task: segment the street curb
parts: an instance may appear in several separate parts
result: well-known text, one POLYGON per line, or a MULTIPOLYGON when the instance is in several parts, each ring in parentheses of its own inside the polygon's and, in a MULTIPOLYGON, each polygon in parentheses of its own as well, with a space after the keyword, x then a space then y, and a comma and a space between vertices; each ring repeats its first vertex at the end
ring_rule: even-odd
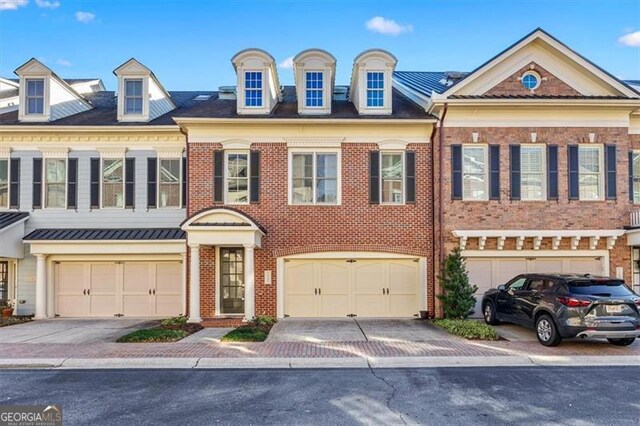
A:
POLYGON ((640 366, 640 356, 564 356, 542 355, 521 355, 517 356, 476 356, 426 357, 354 357, 332 358, 127 358, 66 358, 0 359, 0 369, 201 369, 311 369, 328 368, 332 369, 349 368, 370 368, 374 369, 397 368, 416 368, 499 367, 567 366, 640 366))

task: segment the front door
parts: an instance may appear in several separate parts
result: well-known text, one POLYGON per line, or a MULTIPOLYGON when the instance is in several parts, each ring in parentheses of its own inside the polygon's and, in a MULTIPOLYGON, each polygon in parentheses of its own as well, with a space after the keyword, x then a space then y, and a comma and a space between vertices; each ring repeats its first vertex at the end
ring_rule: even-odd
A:
POLYGON ((245 289, 244 268, 244 248, 229 248, 223 247, 220 248, 221 312, 223 314, 244 314, 245 289))
POLYGON ((0 261, 0 301, 4 301, 8 300, 9 278, 8 261, 0 261))

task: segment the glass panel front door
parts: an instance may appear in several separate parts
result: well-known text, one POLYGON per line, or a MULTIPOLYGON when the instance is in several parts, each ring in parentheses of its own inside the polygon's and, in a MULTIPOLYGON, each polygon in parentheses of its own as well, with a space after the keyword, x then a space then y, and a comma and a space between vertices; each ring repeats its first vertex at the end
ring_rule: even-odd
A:
POLYGON ((9 281, 8 266, 8 261, 0 261, 0 301, 4 301, 8 300, 9 281))
POLYGON ((244 248, 220 248, 220 267, 221 289, 221 314, 227 314, 244 313, 245 288, 244 273, 244 248))

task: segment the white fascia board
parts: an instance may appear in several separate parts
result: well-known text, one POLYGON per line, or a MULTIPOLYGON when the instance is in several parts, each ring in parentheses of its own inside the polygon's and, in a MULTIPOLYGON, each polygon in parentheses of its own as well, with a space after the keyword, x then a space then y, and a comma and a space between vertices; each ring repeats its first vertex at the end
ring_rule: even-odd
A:
POLYGON ((414 119, 342 119, 336 118, 332 119, 328 118, 321 119, 303 118, 282 119, 276 118, 215 118, 173 117, 174 121, 183 127, 186 124, 264 124, 268 123, 289 124, 379 124, 392 124, 407 123, 411 124, 424 123, 434 123, 438 121, 434 118, 414 119))
POLYGON ((185 240, 165 240, 133 241, 129 240, 107 241, 39 241, 35 240, 33 241, 23 241, 30 245, 30 250, 31 254, 42 254, 46 255, 59 254, 88 254, 92 255, 109 254, 119 254, 123 255, 136 254, 179 254, 186 253, 186 244, 185 240))
POLYGON ((545 237, 549 238, 556 237, 561 237, 565 238, 572 237, 580 237, 584 238, 589 237, 618 237, 624 234, 626 230, 620 229, 613 229, 611 230, 455 230, 451 233, 456 237, 479 238, 483 237, 490 238, 500 237, 513 238, 522 237, 526 238, 531 237, 545 237))
POLYGON ((120 126, 84 126, 40 125, 36 126, 20 125, 0 125, 0 133, 5 132, 12 132, 29 133, 33 132, 44 133, 49 133, 53 131, 60 132, 143 132, 147 133, 151 131, 180 131, 179 125, 160 125, 120 126))

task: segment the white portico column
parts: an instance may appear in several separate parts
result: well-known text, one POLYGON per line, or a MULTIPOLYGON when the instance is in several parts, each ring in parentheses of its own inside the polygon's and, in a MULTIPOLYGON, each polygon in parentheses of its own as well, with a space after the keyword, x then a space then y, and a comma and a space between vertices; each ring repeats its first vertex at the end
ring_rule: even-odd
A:
POLYGON ((198 323, 202 321, 200 314, 200 258, 199 253, 200 247, 197 243, 193 245, 189 245, 190 251, 190 277, 189 284, 190 282, 189 305, 189 317, 188 322, 193 323, 198 323))
POLYGON ((46 259, 46 255, 42 254, 36 254, 37 263, 36 266, 36 280, 35 315, 35 319, 42 319, 47 318, 47 297, 46 284, 47 280, 46 259))
POLYGON ((244 258, 245 276, 245 318, 251 320, 255 315, 255 294, 254 271, 254 245, 244 245, 244 252, 245 260, 244 258))

